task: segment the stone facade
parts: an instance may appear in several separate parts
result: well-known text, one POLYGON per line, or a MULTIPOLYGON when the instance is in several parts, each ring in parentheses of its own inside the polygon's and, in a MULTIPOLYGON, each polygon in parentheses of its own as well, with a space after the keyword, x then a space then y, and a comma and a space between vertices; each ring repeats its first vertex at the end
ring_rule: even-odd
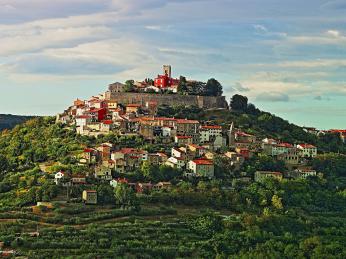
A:
POLYGON ((224 96, 217 97, 211 96, 200 96, 186 95, 164 94, 160 94, 138 93, 118 92, 114 92, 106 91, 105 96, 106 100, 111 100, 125 105, 130 104, 139 104, 143 106, 148 102, 156 101, 158 105, 168 105, 172 106, 176 105, 195 106, 208 109, 213 108, 228 108, 227 102, 224 96))

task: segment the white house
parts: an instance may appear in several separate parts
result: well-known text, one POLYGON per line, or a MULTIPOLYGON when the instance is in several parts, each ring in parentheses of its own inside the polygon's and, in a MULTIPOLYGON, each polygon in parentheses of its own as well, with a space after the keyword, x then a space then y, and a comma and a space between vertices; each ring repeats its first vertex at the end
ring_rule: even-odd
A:
POLYGON ((200 137, 200 142, 203 143, 211 141, 218 136, 222 136, 222 128, 221 126, 213 125, 204 125, 206 126, 201 126, 199 131, 200 137))
POLYGON ((162 136, 165 137, 172 137, 173 133, 173 129, 170 127, 162 127, 162 136))
POLYGON ((190 161, 189 160, 187 167, 192 172, 194 176, 200 176, 204 177, 213 178, 214 176, 214 164, 212 160, 204 159, 198 159, 190 161))
POLYGON ((76 126, 79 127, 83 127, 88 125, 89 122, 90 124, 91 118, 91 117, 87 115, 80 115, 82 116, 77 116, 76 119, 76 126))
POLYGON ((317 174, 317 172, 315 170, 311 169, 296 169, 294 172, 295 177, 301 179, 306 179, 308 177, 312 176, 316 176, 317 174))
POLYGON ((66 173, 62 171, 60 171, 55 174, 55 178, 54 181, 56 185, 60 185, 65 186, 71 185, 70 181, 68 181, 66 173))
POLYGON ((181 148, 177 148, 173 147, 171 150, 171 156, 177 158, 184 158, 184 157, 186 154, 186 148, 180 147, 181 148))
POLYGON ((184 159, 181 158, 171 157, 165 162, 165 164, 174 168, 180 169, 184 167, 185 166, 185 162, 184 159))
POLYGON ((308 157, 312 158, 317 156, 317 147, 313 146, 315 145, 307 144, 299 144, 298 143, 297 148, 300 152, 302 157, 308 157))

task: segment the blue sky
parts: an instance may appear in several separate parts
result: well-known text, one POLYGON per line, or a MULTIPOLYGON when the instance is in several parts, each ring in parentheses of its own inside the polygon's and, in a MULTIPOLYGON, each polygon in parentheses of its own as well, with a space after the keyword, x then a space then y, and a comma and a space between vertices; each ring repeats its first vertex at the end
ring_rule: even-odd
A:
POLYGON ((104 91, 109 83, 133 78, 138 80, 154 76, 161 71, 162 64, 172 64, 174 76, 184 75, 192 79, 206 80, 214 76, 223 84, 228 100, 235 92, 248 96, 251 102, 260 108, 274 113, 300 125, 308 125, 326 129, 331 128, 346 128, 346 0, 291 0, 287 1, 273 0, 86 0, 0 0, 0 113, 52 115, 62 111, 77 97, 85 98, 104 91))

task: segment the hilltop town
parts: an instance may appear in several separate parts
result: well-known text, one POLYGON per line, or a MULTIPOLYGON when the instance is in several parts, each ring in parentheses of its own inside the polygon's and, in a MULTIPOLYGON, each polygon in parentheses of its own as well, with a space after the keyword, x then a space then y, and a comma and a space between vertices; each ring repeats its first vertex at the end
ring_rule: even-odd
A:
MULTIPOLYGON (((169 167, 180 172, 183 177, 209 179, 215 179, 215 167, 225 166, 215 161, 221 159, 230 169, 235 176, 238 171, 237 181, 244 182, 261 181, 269 176, 278 179, 304 179, 308 177, 323 176, 323 172, 318 172, 311 167, 310 161, 318 155, 318 148, 310 143, 289 143, 267 137, 261 138, 237 127, 234 123, 218 125, 210 121, 160 116, 158 112, 160 105, 157 100, 163 96, 168 96, 177 105, 181 105, 178 95, 173 97, 173 93, 177 94, 181 80, 171 78, 171 66, 164 66, 164 74, 159 76, 154 80, 147 80, 140 82, 115 83, 110 85, 108 90, 104 93, 86 100, 77 99, 65 112, 57 116, 57 122, 83 136, 94 137, 109 135, 118 138, 138 138, 143 143, 151 144, 149 149, 134 146, 119 145, 108 142, 93 146, 87 146, 78 157, 80 165, 84 165, 90 169, 82 175, 75 176, 62 171, 55 174, 55 184, 65 183, 70 179, 68 184, 87 184, 86 178, 90 177, 98 179, 115 188, 119 182, 132 186, 137 192, 150 191, 156 188, 167 188, 171 186, 171 182, 131 182, 125 175, 137 171, 146 166, 150 168, 169 167), (270 157, 275 161, 282 164, 286 171, 256 171, 253 175, 242 171, 244 163, 254 157, 262 154, 270 157), (145 96, 138 99, 138 94, 150 91, 150 98, 145 96), (129 96, 122 97, 126 91, 129 96)), ((316 135, 326 133, 312 128, 305 128, 306 132, 316 135)), ((228 110, 228 104, 219 106, 207 107, 211 109, 228 110)), ((215 95, 220 97, 222 92, 222 86, 215 95)), ((192 95, 183 95, 183 97, 195 97, 192 95)), ((341 137, 344 142, 344 134, 341 137)))

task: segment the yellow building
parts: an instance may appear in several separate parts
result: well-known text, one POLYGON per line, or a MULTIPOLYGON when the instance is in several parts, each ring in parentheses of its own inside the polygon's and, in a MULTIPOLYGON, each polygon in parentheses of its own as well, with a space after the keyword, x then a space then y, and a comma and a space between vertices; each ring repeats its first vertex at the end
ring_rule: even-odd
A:
POLYGON ((126 113, 137 113, 139 110, 141 106, 140 104, 128 104, 126 107, 126 113))
POLYGON ((86 204, 97 204, 97 191, 95 190, 84 190, 82 196, 83 202, 86 204))

